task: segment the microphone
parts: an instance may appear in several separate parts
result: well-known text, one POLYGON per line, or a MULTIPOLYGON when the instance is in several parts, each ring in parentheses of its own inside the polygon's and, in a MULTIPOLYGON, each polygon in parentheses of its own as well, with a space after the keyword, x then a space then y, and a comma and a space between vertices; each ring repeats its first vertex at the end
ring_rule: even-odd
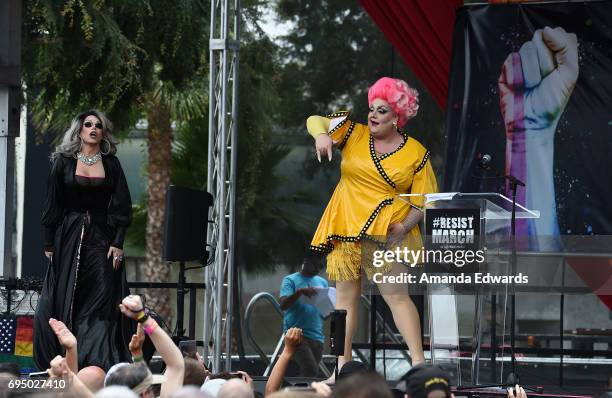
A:
POLYGON ((478 163, 478 167, 487 170, 491 169, 490 164, 492 160, 492 156, 489 154, 479 154, 477 157, 478 163))

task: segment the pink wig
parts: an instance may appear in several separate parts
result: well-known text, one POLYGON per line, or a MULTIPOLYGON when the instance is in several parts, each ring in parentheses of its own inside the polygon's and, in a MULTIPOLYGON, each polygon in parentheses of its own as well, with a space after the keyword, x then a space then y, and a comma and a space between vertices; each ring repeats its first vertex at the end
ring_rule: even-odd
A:
POLYGON ((407 121, 416 115, 419 107, 418 100, 418 92, 402 80, 386 77, 381 78, 369 88, 368 95, 368 102, 370 106, 375 99, 379 98, 387 102, 395 113, 399 116, 398 123, 398 127, 403 127, 407 121))

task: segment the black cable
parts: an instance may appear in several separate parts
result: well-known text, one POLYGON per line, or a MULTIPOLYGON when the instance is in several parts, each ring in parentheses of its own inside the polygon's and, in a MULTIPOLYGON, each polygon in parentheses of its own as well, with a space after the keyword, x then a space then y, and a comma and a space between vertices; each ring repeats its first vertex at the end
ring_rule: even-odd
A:
MULTIPOLYGON (((14 308, 10 309, 9 307, 9 312, 12 313, 15 311, 17 311, 25 299, 26 295, 27 295, 27 291, 17 290, 15 290, 15 292, 22 291, 23 293, 23 294, 20 299, 18 299, 19 301, 14 308)), ((17 299, 16 299, 13 301, 17 301, 17 299)))
POLYGON ((383 376, 386 380, 387 379, 386 370, 386 342, 387 338, 386 329, 386 311, 383 311, 383 326, 382 324, 383 332, 383 376))
MULTIPOLYGON (((30 293, 29 303, 30 307, 34 313, 37 310, 33 307, 32 300, 34 296, 34 293, 38 294, 38 299, 40 296, 40 294, 39 293, 34 291, 31 295, 30 293)), ((37 298, 37 302, 38 304, 38 300, 37 298)))

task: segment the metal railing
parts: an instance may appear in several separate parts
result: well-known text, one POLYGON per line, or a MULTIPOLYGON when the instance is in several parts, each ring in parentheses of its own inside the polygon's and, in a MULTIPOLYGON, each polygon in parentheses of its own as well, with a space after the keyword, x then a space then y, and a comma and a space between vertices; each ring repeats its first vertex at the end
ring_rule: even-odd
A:
MULTIPOLYGON (((274 308, 281 318, 283 318, 283 312, 281 309, 280 305, 274 296, 267 292, 260 292, 253 296, 249 302, 245 310, 245 333, 247 338, 251 343, 260 357, 264 362, 267 365, 263 375, 268 377, 275 363, 283 346, 285 336, 285 332, 283 332, 270 359, 255 340, 251 331, 251 316, 254 306, 261 300, 266 300, 271 303, 274 308)), ((328 378, 331 374, 325 365, 321 362, 319 362, 319 370, 328 378)))

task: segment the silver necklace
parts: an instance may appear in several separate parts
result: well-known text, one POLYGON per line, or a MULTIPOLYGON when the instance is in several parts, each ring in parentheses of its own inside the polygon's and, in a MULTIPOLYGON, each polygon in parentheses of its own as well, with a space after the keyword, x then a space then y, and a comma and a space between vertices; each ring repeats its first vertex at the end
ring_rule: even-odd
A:
POLYGON ((92 156, 88 156, 82 153, 83 152, 78 152, 77 155, 77 159, 86 164, 90 166, 93 165, 99 161, 102 157, 100 152, 99 152, 92 156))

